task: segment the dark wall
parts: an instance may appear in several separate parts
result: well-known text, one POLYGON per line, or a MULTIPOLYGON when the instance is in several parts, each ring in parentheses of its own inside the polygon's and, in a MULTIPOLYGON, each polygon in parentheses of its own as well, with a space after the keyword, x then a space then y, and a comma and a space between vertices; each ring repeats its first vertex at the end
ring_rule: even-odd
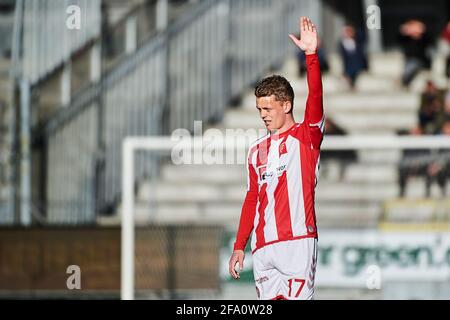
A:
MULTIPOLYGON (((120 281, 120 227, 111 228, 29 228, 0 228, 0 296, 8 295, 13 297, 23 293, 40 292, 44 294, 51 292, 70 295, 96 293, 114 293, 119 297, 120 281), (66 283, 69 276, 66 272, 68 265, 78 265, 81 270, 81 290, 68 290, 66 283)), ((218 289, 220 284, 219 265, 219 255, 222 244, 222 227, 189 227, 167 226, 165 227, 136 228, 135 257, 135 284, 137 290, 190 289, 218 289)))
POLYGON ((324 0, 324 4, 330 6, 337 13, 344 18, 346 23, 351 24, 358 28, 363 28, 365 25, 365 21, 363 4, 363 0, 324 0))
MULTIPOLYGON (((397 46, 397 34, 400 25, 408 19, 415 18, 422 20, 428 26, 431 36, 436 40, 446 24, 450 19, 450 1, 446 0, 377 0, 381 10, 383 44, 385 49, 389 49, 397 46)), ((367 33, 366 24, 367 15, 364 1, 360 0, 323 0, 324 5, 332 9, 334 13, 339 15, 347 23, 353 24, 356 28, 367 33)), ((335 33, 338 38, 341 32, 333 29, 333 23, 324 21, 324 24, 330 23, 330 27, 327 30, 328 33, 335 33)), ((334 49, 335 44, 325 43, 330 49, 334 49)))
POLYGON ((396 38, 398 31, 400 25, 408 19, 415 18, 424 22, 427 26, 434 40, 438 38, 447 21, 450 21, 450 2, 446 0, 379 0, 379 4, 382 12, 383 38, 384 45, 388 48, 396 46, 397 43, 396 38))

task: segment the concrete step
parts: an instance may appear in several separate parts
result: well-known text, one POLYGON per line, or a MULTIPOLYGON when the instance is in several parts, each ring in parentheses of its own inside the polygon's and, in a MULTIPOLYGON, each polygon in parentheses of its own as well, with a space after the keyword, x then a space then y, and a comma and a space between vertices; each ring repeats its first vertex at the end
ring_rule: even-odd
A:
MULTIPOLYGON (((330 112, 330 115, 336 123, 345 129, 350 133, 366 133, 366 134, 383 131, 387 133, 392 133, 398 130, 403 129, 411 128, 415 126, 417 117, 415 113, 397 112, 392 111, 388 114, 376 113, 369 116, 363 112, 357 113, 353 113, 352 115, 335 112, 336 113, 330 112)), ((262 122, 255 108, 255 111, 235 110, 230 110, 225 114, 223 126, 226 128, 235 129, 239 128, 246 129, 252 128, 257 129, 262 129, 262 122)), ((303 117, 298 110, 294 110, 294 116, 297 121, 301 121, 303 117)))
MULTIPOLYGON (((370 183, 363 182, 359 183, 346 182, 328 183, 323 183, 319 181, 319 183, 316 189, 316 199, 319 201, 337 201, 340 199, 345 199, 350 202, 355 201, 372 201, 378 203, 398 198, 399 193, 399 186, 396 184, 383 182, 379 183, 370 182, 370 183)), ((421 177, 411 177, 408 182, 406 190, 406 198, 423 198, 425 195, 425 179, 421 177)), ((439 198, 441 195, 438 185, 434 184, 431 189, 431 196, 439 198)))
POLYGON ((394 113, 390 113, 389 115, 383 114, 374 114, 369 117, 365 114, 358 114, 358 113, 351 116, 338 114, 333 115, 333 120, 350 134, 372 134, 381 132, 394 133, 400 130, 403 130, 415 127, 417 124, 417 118, 416 114, 394 113))
MULTIPOLYGON (((178 166, 168 165, 161 168, 161 180, 167 183, 187 184, 192 183, 223 185, 232 184, 246 184, 246 176, 247 172, 244 165, 182 165, 178 166)), ((356 163, 348 165, 343 176, 343 181, 350 182, 373 182, 378 183, 382 182, 389 183, 395 183, 397 180, 397 170, 395 165, 391 164, 371 164, 356 163)), ((333 175, 328 173, 339 169, 340 164, 333 160, 328 162, 322 161, 320 172, 320 181, 324 183, 332 180, 328 178, 333 175)))
POLYGON ((355 87, 356 92, 367 93, 380 93, 389 94, 393 92, 398 92, 401 88, 401 84, 399 80, 395 77, 391 77, 373 74, 373 73, 364 72, 358 76, 355 87))
POLYGON ((374 54, 369 55, 369 69, 371 74, 379 76, 383 76, 396 78, 400 78, 403 72, 404 66, 404 58, 403 54, 399 51, 393 51, 391 52, 386 52, 374 54))
POLYGON ((226 203, 241 202, 244 200, 246 190, 246 186, 242 184, 216 185, 212 185, 205 183, 198 183, 194 184, 190 183, 185 184, 161 182, 159 183, 151 183, 145 182, 140 187, 137 198, 146 201, 183 203, 188 202, 201 203, 228 202, 226 203))
POLYGON ((363 163, 369 165, 381 165, 388 164, 396 166, 400 161, 403 153, 399 150, 358 150, 358 160, 363 163))
POLYGON ((425 223, 435 221, 448 222, 450 217, 450 202, 447 198, 442 201, 434 199, 395 199, 397 200, 390 201, 385 204, 384 210, 384 217, 385 221, 390 222, 404 223, 406 222, 425 223))
MULTIPOLYGON (((155 220, 164 223, 178 222, 199 223, 222 223, 235 228, 238 222, 246 190, 246 172, 245 165, 188 165, 178 166, 166 165, 161 170, 161 181, 141 183, 136 201, 136 215, 139 221, 146 222, 155 220)), ((422 91, 424 83, 429 74, 421 73, 413 83, 409 91, 400 88, 399 80, 403 69, 403 56, 397 52, 387 54, 371 55, 370 72, 361 74, 357 82, 356 91, 349 91, 347 85, 340 75, 335 72, 323 76, 325 94, 324 101, 327 114, 351 133, 360 134, 377 134, 392 135, 395 130, 413 127, 416 123, 416 113, 421 99, 417 93, 422 91)), ((397 198, 399 191, 397 183, 397 165, 401 157, 401 152, 397 150, 358 150, 358 163, 348 165, 342 177, 337 178, 327 172, 336 164, 323 162, 318 186, 316 190, 316 206, 319 227, 355 227, 359 228, 376 227, 379 221, 385 201, 397 198)), ((252 88, 244 95, 241 108, 228 110, 223 123, 215 128, 224 131, 228 129, 264 129, 255 106, 255 99, 252 88)), ((295 112, 296 120, 301 122, 307 95, 307 86, 306 79, 297 76, 296 61, 291 58, 280 72, 288 78, 296 91, 295 112)), ((425 182, 423 178, 412 177, 407 186, 407 197, 422 198, 425 193, 425 182)), ((432 196, 439 197, 439 188, 433 185, 432 196)), ((437 81, 444 82, 436 76, 437 81)))
MULTIPOLYGON (((297 51, 293 51, 285 60, 280 70, 265 75, 270 75, 276 73, 284 76, 289 80, 299 78, 298 67, 298 61, 296 55, 297 51)), ((329 73, 323 73, 323 76, 341 77, 342 73, 343 67, 341 59, 337 54, 332 53, 327 56, 330 68, 329 73)))
MULTIPOLYGON (((319 182, 316 189, 316 197, 318 200, 337 201, 340 199, 345 199, 350 202, 363 200, 364 201, 371 201, 382 202, 388 199, 395 198, 398 194, 398 187, 393 184, 377 183, 379 184, 371 183, 353 183, 343 182, 327 183, 320 181, 319 182)), ((417 188, 413 191, 420 193, 417 188)))
POLYGON ((336 95, 324 96, 324 108, 326 108, 327 112, 352 112, 356 111, 365 112, 384 112, 389 114, 389 112, 398 112, 402 111, 406 112, 415 113, 420 104, 420 98, 416 93, 402 92, 398 92, 394 94, 378 93, 359 93, 342 94, 336 95))
MULTIPOLYGON (((136 205, 136 221, 142 221, 149 220, 161 223, 170 223, 177 222, 192 223, 200 221, 203 223, 223 223, 231 227, 237 227, 240 219, 242 204, 238 203, 234 204, 223 203, 207 204, 194 204, 190 203, 180 204, 162 204, 150 205, 144 202, 138 202, 136 205)), ((316 212, 317 218, 320 224, 325 226, 337 223, 347 224, 353 220, 355 225, 366 224, 370 221, 377 222, 381 211, 380 205, 361 205, 326 203, 316 205, 316 212)))
MULTIPOLYGON (((369 63, 369 71, 371 75, 381 76, 391 78, 400 78, 404 67, 404 55, 399 51, 393 51, 389 52, 385 52, 368 55, 369 63)), ((330 65, 330 73, 334 75, 341 75, 343 71, 343 64, 339 53, 328 53, 327 57, 330 65)), ((297 75, 297 62, 294 54, 292 54, 286 61, 281 70, 283 74, 287 74, 293 76, 297 75)))
POLYGON ((320 183, 326 183, 339 181, 343 182, 362 183, 396 183, 398 174, 395 165, 387 164, 383 165, 373 164, 374 165, 357 163, 348 165, 347 167, 335 160, 330 160, 328 161, 322 161, 320 169, 320 183))
MULTIPOLYGON (((350 88, 349 86, 343 77, 335 76, 328 74, 323 74, 322 79, 323 89, 325 93, 330 94, 336 94, 345 92, 349 92, 350 88)), ((294 90, 296 96, 306 96, 308 92, 307 80, 306 77, 297 77, 293 78, 288 79, 291 85, 294 90)))
MULTIPOLYGON (((404 66, 404 57, 400 51, 394 51, 390 52, 385 52, 377 54, 370 54, 368 58, 369 60, 369 73, 371 76, 382 77, 389 79, 400 79, 404 66)), ((292 79, 298 77, 298 71, 297 73, 298 65, 294 53, 287 58, 280 71, 282 75, 286 75, 292 79)), ((329 53, 327 56, 330 67, 330 75, 335 76, 339 76, 343 74, 343 65, 341 57, 338 53, 329 53)))
MULTIPOLYGON (((168 203, 199 203, 203 204, 214 203, 241 203, 244 199, 246 191, 246 186, 242 184, 214 185, 204 183, 190 184, 179 184, 163 182, 157 184, 143 183, 140 188, 137 200, 155 203, 163 202, 168 203)), ((316 197, 318 201, 341 201, 345 199, 347 201, 368 201, 381 202, 398 197, 399 191, 398 184, 381 182, 344 182, 322 181, 320 180, 316 189, 316 197)), ((425 194, 425 186, 424 179, 419 177, 411 178, 407 188, 407 196, 416 197, 423 197, 425 194)), ((437 188, 433 195, 439 196, 439 191, 437 188)))
POLYGON ((371 183, 392 183, 397 181, 397 176, 398 174, 395 166, 387 165, 368 165, 354 164, 356 165, 349 166, 347 171, 346 171, 344 180, 351 182, 358 182, 362 183, 366 182, 371 183))
POLYGON ((161 180, 168 182, 184 183, 189 182, 219 184, 221 184, 245 182, 247 173, 245 165, 182 165, 178 166, 168 165, 161 168, 161 180))
MULTIPOLYGON (((343 92, 336 94, 329 94, 325 91, 324 98, 324 107, 327 112, 336 113, 360 111, 361 112, 382 112, 401 111, 415 113, 418 109, 420 105, 420 97, 415 93, 402 91, 394 93, 387 93, 373 92, 369 93, 355 92, 343 92)), ((245 97, 242 104, 242 109, 253 111, 257 114, 255 97, 253 93, 248 93, 245 97)), ((294 101, 294 111, 300 111, 303 115, 303 110, 306 104, 307 94, 297 95, 294 101)))
POLYGON ((346 207, 339 208, 338 206, 334 211, 331 207, 329 211, 325 211, 317 206, 316 211, 317 222, 319 231, 319 233, 321 228, 363 228, 376 227, 380 220, 382 210, 376 205, 369 207, 360 207, 350 204, 346 207))
MULTIPOLYGON (((360 74, 355 85, 355 91, 352 91, 346 79, 342 75, 323 74, 322 79, 323 89, 325 94, 328 95, 357 92, 360 93, 380 93, 389 94, 401 90, 401 85, 400 80, 396 78, 370 74, 370 73, 365 72, 360 74)), ((306 77, 300 77, 296 77, 288 78, 294 90, 296 95, 306 95, 308 91, 307 81, 306 77)))
MULTIPOLYGON (((357 92, 394 92, 402 89, 401 78, 404 68, 404 58, 401 52, 389 52, 391 53, 371 54, 369 57, 369 71, 361 73, 357 79, 356 88, 357 92)), ((329 58, 331 66, 331 72, 327 74, 323 74, 323 79, 324 89, 327 94, 349 91, 349 87, 342 75, 342 63, 339 55, 334 54, 330 54, 329 58)), ((420 72, 410 85, 408 91, 416 93, 422 92, 427 80, 431 79, 436 82, 438 86, 445 87, 448 83, 443 71, 445 62, 440 61, 443 60, 438 58, 433 61, 432 70, 420 72)), ((299 94, 303 94, 307 92, 306 79, 298 76, 296 59, 293 57, 288 58, 279 73, 283 75, 291 82, 295 91, 299 94)))
POLYGON ((224 223, 230 226, 234 226, 239 223, 239 219, 241 210, 241 205, 224 203, 220 204, 195 204, 189 203, 178 205, 180 204, 166 204, 150 205, 144 202, 138 202, 136 205, 136 213, 137 219, 142 220, 146 219, 160 223, 172 223, 176 222, 193 223, 224 223))

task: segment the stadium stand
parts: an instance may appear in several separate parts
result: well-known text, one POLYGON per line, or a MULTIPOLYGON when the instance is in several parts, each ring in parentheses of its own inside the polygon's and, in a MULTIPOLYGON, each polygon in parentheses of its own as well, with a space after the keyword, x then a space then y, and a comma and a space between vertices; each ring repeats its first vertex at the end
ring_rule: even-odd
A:
MULTIPOLYGON (((14 106, 20 98, 22 80, 29 84, 31 162, 31 226, 68 227, 113 229, 114 248, 104 245, 103 258, 113 251, 115 274, 113 288, 118 289, 119 228, 121 220, 122 142, 129 136, 167 136, 180 127, 194 132, 194 120, 202 121, 204 130, 217 129, 225 135, 227 129, 263 129, 255 105, 253 85, 265 75, 280 74, 289 79, 296 93, 295 118, 301 122, 307 93, 306 78, 299 75, 295 51, 287 36, 289 30, 297 27, 298 12, 309 14, 320 26, 322 14, 319 0, 260 1, 248 0, 169 1, 167 29, 158 29, 156 1, 135 0, 131 1, 108 0, 80 1, 90 13, 87 26, 77 38, 67 31, 52 33, 54 25, 64 20, 54 13, 63 7, 48 4, 47 9, 40 12, 32 0, 24 0, 21 49, 15 52, 3 43, 14 42, 14 36, 0 43, 0 225, 19 225, 20 187, 19 146, 22 139, 14 106), (29 22, 43 13, 49 22, 35 25, 29 22), (57 46, 68 39, 72 39, 66 46, 57 46)), ((137 152, 135 168, 136 221, 143 226, 150 224, 205 227, 208 231, 203 234, 193 227, 184 237, 165 233, 153 242, 147 242, 153 236, 144 230, 139 247, 143 253, 137 272, 143 274, 150 263, 148 243, 159 243, 152 249, 161 251, 177 239, 178 253, 176 266, 182 274, 185 246, 192 238, 204 243, 209 238, 211 247, 204 248, 206 259, 217 259, 222 229, 210 231, 207 226, 226 227, 228 234, 236 229, 246 188, 246 170, 244 165, 173 165, 165 155, 137 152)), ((443 230, 439 224, 450 222, 450 205, 435 184, 431 189, 431 197, 425 199, 426 189, 423 176, 412 176, 403 198, 399 198, 400 191, 398 166, 402 159, 402 150, 356 150, 346 165, 342 167, 339 157, 324 159, 316 192, 316 209, 319 229, 390 230, 398 225, 419 229, 443 230)), ((369 69, 358 77, 353 91, 342 77, 342 64, 338 55, 329 50, 330 71, 323 75, 325 112, 328 117, 349 136, 374 135, 387 139, 417 126, 420 94, 430 78, 441 88, 448 87, 443 59, 436 57, 430 70, 421 72, 406 89, 401 85, 404 57, 396 50, 369 54, 369 69)), ((0 5, 0 36, 15 34, 12 26, 18 18, 8 6, 0 5)), ((164 259, 157 266, 165 278, 152 275, 161 288, 173 280, 164 259)), ((340 297, 377 297, 364 290, 340 293, 340 297)), ((194 269, 187 283, 198 282, 202 275, 194 269)), ((66 249, 58 248, 62 257, 71 247, 69 236, 66 249)), ((5 234, 3 244, 7 249, 10 238, 5 234)), ((208 260, 202 265, 209 273, 208 260)), ((10 283, 4 273, 1 280, 10 283)), ((329 297, 336 297, 336 292, 329 292, 329 297)), ((242 298, 251 294, 243 291, 242 298)))

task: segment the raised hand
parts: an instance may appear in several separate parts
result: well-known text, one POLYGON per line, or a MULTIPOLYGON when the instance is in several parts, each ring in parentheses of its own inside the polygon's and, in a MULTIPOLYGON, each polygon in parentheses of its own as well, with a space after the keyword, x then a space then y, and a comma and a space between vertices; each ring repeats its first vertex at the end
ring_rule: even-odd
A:
POLYGON ((310 19, 306 17, 301 17, 300 22, 300 39, 298 39, 292 34, 289 35, 291 39, 300 49, 304 51, 307 55, 316 53, 318 48, 318 40, 317 29, 310 19))

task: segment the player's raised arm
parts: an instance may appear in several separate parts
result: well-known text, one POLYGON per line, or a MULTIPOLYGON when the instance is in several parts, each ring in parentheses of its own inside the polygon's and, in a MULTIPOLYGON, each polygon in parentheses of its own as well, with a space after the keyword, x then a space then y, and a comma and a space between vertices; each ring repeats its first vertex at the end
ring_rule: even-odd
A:
MULTIPOLYGON (((317 54, 318 48, 318 35, 316 26, 307 17, 302 17, 300 20, 300 40, 291 34, 290 37, 295 44, 302 50, 305 52, 306 58, 308 87, 309 91, 305 113, 305 123, 311 127, 319 128, 319 132, 321 131, 323 124, 323 92, 321 74, 319 59, 317 54)), ((321 138, 319 133, 317 139, 313 139, 317 148, 320 144, 321 138)))

